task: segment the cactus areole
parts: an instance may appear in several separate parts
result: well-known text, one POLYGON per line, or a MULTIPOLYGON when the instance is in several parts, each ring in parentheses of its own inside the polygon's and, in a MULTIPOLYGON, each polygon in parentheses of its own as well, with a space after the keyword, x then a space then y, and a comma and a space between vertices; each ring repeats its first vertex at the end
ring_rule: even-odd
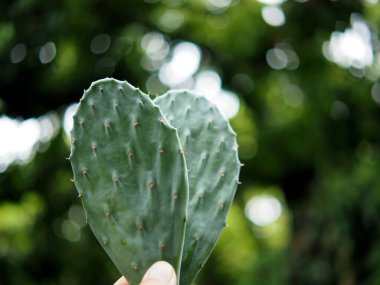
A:
POLYGON ((126 277, 131 285, 137 285, 151 264, 159 260, 164 260, 173 265, 177 273, 177 283, 181 285, 191 285, 210 255, 226 222, 226 217, 237 187, 241 164, 238 158, 236 136, 229 123, 222 115, 217 107, 200 94, 189 90, 170 91, 154 100, 127 82, 106 78, 92 83, 89 89, 85 90, 73 118, 74 125, 71 134, 71 149, 70 160, 74 175, 73 179, 84 208, 87 220, 95 236, 121 273, 126 277))

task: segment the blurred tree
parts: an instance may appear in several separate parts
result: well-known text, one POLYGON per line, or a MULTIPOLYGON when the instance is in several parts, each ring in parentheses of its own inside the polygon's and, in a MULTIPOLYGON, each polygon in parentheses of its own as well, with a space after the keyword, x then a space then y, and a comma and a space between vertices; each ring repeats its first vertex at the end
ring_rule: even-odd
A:
MULTIPOLYGON (((238 114, 231 114, 231 121, 238 134, 241 158, 245 164, 240 178, 244 183, 239 189, 231 212, 229 225, 197 284, 377 284, 380 277, 380 227, 377 222, 380 209, 379 145, 380 131, 380 42, 378 36, 380 24, 380 5, 378 0, 259 0, 189 0, 71 1, 14 0, 0 2, 0 112, 5 116, 40 126, 39 136, 33 142, 30 154, 17 159, 9 166, 4 157, 11 152, 11 129, 0 123, 0 220, 0 284, 111 284, 120 275, 85 225, 83 212, 70 182, 71 170, 65 158, 69 151, 65 130, 41 119, 47 114, 60 118, 60 123, 68 125, 64 115, 67 107, 78 100, 91 81, 107 76, 127 80, 144 91, 159 94, 170 88, 194 88, 201 91, 218 93, 219 98, 227 98, 221 107, 230 111, 238 104, 238 114), (266 224, 258 225, 250 215, 270 216, 271 210, 257 206, 253 214, 247 204, 258 195, 275 198, 281 205, 281 216, 266 224)), ((27 140, 31 135, 26 133, 19 141, 27 140)))

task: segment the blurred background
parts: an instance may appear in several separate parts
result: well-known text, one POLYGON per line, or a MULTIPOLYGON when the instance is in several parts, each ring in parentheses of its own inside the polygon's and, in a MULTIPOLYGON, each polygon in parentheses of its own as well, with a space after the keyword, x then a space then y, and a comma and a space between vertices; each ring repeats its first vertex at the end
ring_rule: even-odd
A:
POLYGON ((71 180, 72 174, 68 161, 71 118, 75 105, 92 81, 108 76, 127 81, 146 92, 161 94, 170 88, 188 88, 198 90, 218 105, 225 116, 229 118, 238 136, 240 158, 245 165, 242 171, 240 185, 228 219, 229 227, 225 229, 216 248, 196 284, 270 284, 301 284, 380 285, 380 72, 380 4, 378 0, 116 0, 109 1, 91 0, 4 0, 0 4, 0 284, 112 284, 120 275, 86 225, 82 208, 71 180))

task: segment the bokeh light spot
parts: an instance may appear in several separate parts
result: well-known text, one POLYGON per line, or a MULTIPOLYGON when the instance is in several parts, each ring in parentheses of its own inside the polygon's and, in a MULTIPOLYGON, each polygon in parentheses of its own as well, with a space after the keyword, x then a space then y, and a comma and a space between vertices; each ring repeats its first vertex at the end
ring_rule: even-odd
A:
POLYGON ((99 34, 95 36, 94 36, 91 42, 90 48, 92 53, 97 54, 101 54, 106 52, 109 48, 111 44, 111 37, 107 34, 99 34))
POLYGON ((167 10, 159 17, 158 24, 161 29, 166 32, 172 32, 180 28, 183 23, 185 18, 182 12, 175 10, 167 10))
POLYGON ((246 205, 245 209, 245 213, 248 219, 253 223, 258 226, 263 227, 267 226, 273 223, 278 220, 282 213, 282 207, 280 201, 276 198, 272 196, 268 195, 259 195, 250 199, 246 205))
POLYGON ((68 240, 72 242, 75 242, 80 240, 81 235, 81 231, 79 225, 74 222, 75 221, 69 220, 64 220, 61 227, 63 236, 68 240))
POLYGON ((235 116, 239 110, 240 102, 237 95, 234 92, 225 90, 222 89, 222 84, 220 76, 213 70, 203 70, 196 75, 195 81, 195 85, 194 89, 199 92, 203 95, 209 100, 217 106, 225 118, 229 119, 235 116))
POLYGON ((281 49, 277 48, 273 48, 273 49, 268 50, 266 54, 266 59, 269 66, 274 69, 279 70, 283 69, 287 66, 288 62, 288 59, 286 53, 281 49))
POLYGON ((181 42, 174 47, 173 51, 173 55, 170 61, 161 66, 159 73, 159 77, 161 81, 167 86, 174 87, 188 80, 197 70, 199 66, 201 57, 201 52, 198 46, 190 42, 181 42))
POLYGON ((240 102, 237 95, 233 92, 232 91, 222 90, 220 94, 215 98, 214 102, 219 108, 219 109, 226 119, 230 119, 234 117, 238 112, 239 110, 240 102))
POLYGON ((297 85, 291 84, 287 84, 284 89, 283 94, 283 99, 285 103, 286 104, 291 107, 299 107, 303 104, 304 98, 303 92, 302 91, 297 85))
POLYGON ((65 111, 64 113, 63 120, 63 127, 67 137, 70 138, 70 133, 73 127, 73 117, 75 113, 77 108, 77 104, 73 104, 69 106, 68 106, 65 111))
POLYGON ((379 3, 379 0, 364 0, 365 3, 369 5, 375 5, 379 3))
POLYGON ((230 7, 232 0, 204 0, 204 3, 207 9, 215 13, 219 13, 224 11, 230 7))
POLYGON ((284 25, 286 21, 285 15, 283 11, 280 7, 276 6, 266 6, 262 8, 262 16, 265 22, 269 25, 276 27, 284 25))
POLYGON ((84 211, 82 207, 78 205, 74 205, 72 206, 71 206, 68 212, 68 216, 70 220, 74 222, 81 228, 85 227, 86 225, 86 219, 84 211))
POLYGON ((24 59, 26 55, 26 45, 22 43, 20 43, 16 45, 12 48, 10 55, 10 59, 12 63, 18 63, 24 60, 24 59))
POLYGON ((142 38, 141 42, 141 46, 143 49, 146 55, 152 60, 161 60, 165 58, 168 54, 169 52, 169 45, 162 34, 157 32, 150 32, 146 34, 142 38))
POLYGON ((57 50, 56 52, 56 47, 54 42, 49 42, 42 46, 39 52, 39 58, 41 62, 41 63, 45 64, 49 63, 54 60, 57 50))
POLYGON ((268 5, 279 5, 285 2, 287 0, 258 0, 258 2, 268 5))
POLYGON ((34 118, 22 121, 9 118, 5 116, 0 117, 0 133, 5 134, 0 141, 0 173, 6 170, 10 164, 16 162, 21 164, 26 163, 32 158, 34 154, 39 142, 48 142, 57 133, 59 126, 59 121, 58 116, 52 113, 36 119, 34 118))
POLYGON ((195 90, 201 93, 210 100, 212 101, 220 94, 221 88, 221 79, 219 75, 214 71, 210 70, 204 70, 200 72, 196 75, 195 82, 195 90))
POLYGON ((367 23, 358 15, 354 13, 351 17, 351 28, 346 29, 342 34, 342 32, 334 31, 331 36, 329 41, 324 43, 322 49, 324 55, 328 60, 332 61, 341 66, 346 68, 351 66, 360 69, 372 65, 374 60, 373 51, 371 40, 371 32, 367 23))

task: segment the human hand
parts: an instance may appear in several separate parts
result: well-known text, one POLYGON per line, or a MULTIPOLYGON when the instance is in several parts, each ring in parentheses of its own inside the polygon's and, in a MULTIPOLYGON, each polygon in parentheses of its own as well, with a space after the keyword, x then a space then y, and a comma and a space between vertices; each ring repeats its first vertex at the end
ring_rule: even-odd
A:
MULTIPOLYGON (((158 261, 151 266, 147 271, 144 276, 140 284, 141 285, 176 285, 176 274, 174 269, 168 262, 162 261, 158 261)), ((121 277, 119 280, 114 283, 114 285, 130 285, 125 277, 121 277)))

